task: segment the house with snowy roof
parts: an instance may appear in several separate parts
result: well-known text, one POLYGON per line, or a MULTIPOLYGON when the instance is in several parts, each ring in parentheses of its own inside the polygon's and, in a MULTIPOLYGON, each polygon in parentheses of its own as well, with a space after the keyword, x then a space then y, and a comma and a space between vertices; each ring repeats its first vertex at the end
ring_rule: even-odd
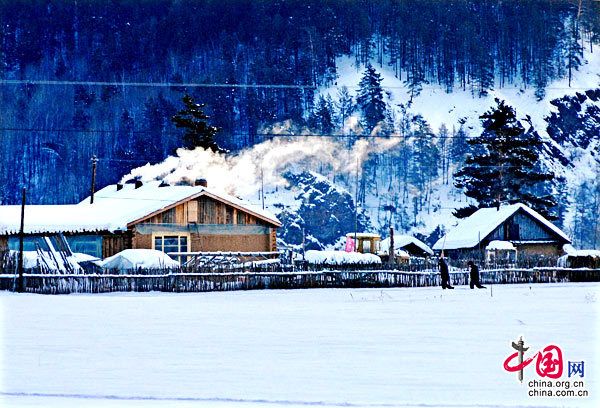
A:
MULTIPOLYGON (((26 205, 25 210, 24 232, 26 236, 25 250, 34 250, 48 242, 44 237, 59 234, 65 236, 73 251, 104 258, 126 249, 154 249, 166 252, 276 252, 276 229, 282 225, 275 216, 262 208, 209 187, 203 178, 192 185, 170 185, 156 181, 145 183, 138 181, 108 186, 93 194, 93 204, 89 197, 78 204, 68 205, 26 205)), ((0 206, 0 252, 3 248, 18 249, 21 205, 0 206)))
MULTIPOLYGON (((434 251, 426 244, 413 236, 407 235, 394 235, 394 252, 403 251, 414 257, 426 257, 434 255, 434 251)), ((380 254, 385 255, 389 255, 390 241, 390 237, 383 239, 380 243, 380 254)))
POLYGON ((461 258, 483 258, 484 249, 493 241, 508 241, 522 254, 556 256, 563 254, 563 245, 572 243, 567 235, 552 223, 537 212, 526 205, 520 203, 490 208, 481 208, 470 216, 462 220, 444 236, 439 239, 433 246, 433 250, 439 252, 443 251, 445 256, 456 259, 461 258))

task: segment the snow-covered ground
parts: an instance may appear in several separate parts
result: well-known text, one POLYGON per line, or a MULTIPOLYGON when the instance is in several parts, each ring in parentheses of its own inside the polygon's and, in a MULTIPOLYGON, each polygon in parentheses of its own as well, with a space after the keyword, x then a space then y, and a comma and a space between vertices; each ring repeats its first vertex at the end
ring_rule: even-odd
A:
MULTIPOLYGON (((420 406, 480 407, 517 406, 600 406, 599 306, 600 284, 583 284, 505 285, 474 291, 462 286, 447 292, 438 288, 350 289, 174 294, 161 293, 48 296, 0 293, 2 336, 0 406, 120 407, 197 406, 287 406, 420 406), (504 372, 503 362, 513 351, 509 344, 522 335, 530 354, 552 343, 561 346, 565 361, 585 361, 585 386, 591 395, 588 399, 527 397, 527 386, 518 382, 515 373, 504 372)), ((525 381, 536 378, 534 364, 525 369, 525 381)))

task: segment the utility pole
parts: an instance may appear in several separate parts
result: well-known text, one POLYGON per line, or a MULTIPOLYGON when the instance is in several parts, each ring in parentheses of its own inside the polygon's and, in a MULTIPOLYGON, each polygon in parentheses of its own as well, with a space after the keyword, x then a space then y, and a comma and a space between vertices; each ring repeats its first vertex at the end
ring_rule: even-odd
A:
POLYGON ((394 227, 390 225, 390 231, 389 229, 390 237, 390 244, 388 252, 389 254, 389 264, 392 266, 396 265, 395 264, 395 254, 394 233, 394 227))
POLYGON ((24 244, 24 218, 26 198, 26 188, 23 188, 22 193, 21 217, 20 221, 19 242, 19 247, 18 270, 18 283, 17 292, 21 293, 25 291, 24 285, 23 266, 24 244))
POLYGON ((261 166, 261 195, 262 207, 263 211, 265 209, 264 194, 264 178, 263 169, 261 166))
POLYGON ((91 159, 92 165, 91 189, 90 204, 93 204, 94 200, 95 187, 96 171, 98 159, 97 159, 96 155, 93 155, 91 159))
POLYGON ((359 177, 359 161, 357 157, 356 172, 356 176, 355 197, 355 218, 354 239, 354 252, 358 252, 357 234, 358 224, 357 218, 358 204, 358 199, 359 177))

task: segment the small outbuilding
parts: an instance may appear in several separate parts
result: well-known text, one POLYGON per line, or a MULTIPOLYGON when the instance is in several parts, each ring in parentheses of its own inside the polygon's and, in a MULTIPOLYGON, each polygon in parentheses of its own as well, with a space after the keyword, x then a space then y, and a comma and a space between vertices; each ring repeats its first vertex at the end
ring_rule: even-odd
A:
MULTIPOLYGON (((413 236, 407 235, 394 235, 394 247, 397 256, 399 249, 412 257, 426 258, 426 257, 434 255, 434 251, 426 244, 413 236)), ((384 239, 380 242, 380 255, 387 256, 389 253, 390 239, 389 237, 384 239)))
POLYGON ((442 252, 447 256, 454 259, 477 258, 483 258, 485 248, 493 241, 502 241, 510 243, 520 254, 542 256, 558 256, 562 254, 563 245, 572 243, 569 237, 551 222, 534 210, 522 203, 497 207, 480 209, 470 216, 462 220, 444 236, 439 239, 433 246, 433 251, 442 252))

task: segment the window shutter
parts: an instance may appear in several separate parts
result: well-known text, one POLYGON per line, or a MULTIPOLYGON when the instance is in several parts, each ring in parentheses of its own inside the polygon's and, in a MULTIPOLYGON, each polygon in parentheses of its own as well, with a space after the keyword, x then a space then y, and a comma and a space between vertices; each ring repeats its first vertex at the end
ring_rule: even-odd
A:
POLYGON ((187 209, 187 213, 188 223, 197 223, 198 221, 198 203, 196 200, 192 200, 187 203, 188 204, 187 209))

